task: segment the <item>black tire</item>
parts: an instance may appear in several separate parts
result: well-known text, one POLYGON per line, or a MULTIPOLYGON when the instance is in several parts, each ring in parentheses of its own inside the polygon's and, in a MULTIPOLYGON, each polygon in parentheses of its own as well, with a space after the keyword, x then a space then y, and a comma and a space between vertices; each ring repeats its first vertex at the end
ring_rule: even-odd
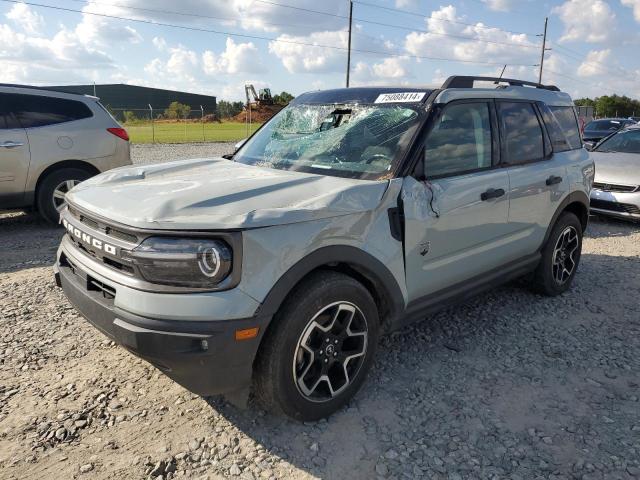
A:
POLYGON ((578 268, 581 256, 583 233, 581 223, 575 214, 566 211, 558 218, 542 251, 542 258, 534 274, 533 284, 536 291, 547 296, 555 296, 561 294, 570 288, 578 268), (568 246, 564 253, 556 252, 561 245, 559 243, 561 239, 570 239, 568 246), (576 235, 573 241, 571 235, 576 235), (574 252, 569 255, 567 251, 574 252))
POLYGON ((80 168, 63 168, 49 173, 40 183, 37 194, 36 203, 39 212, 42 217, 50 223, 55 224, 59 223, 59 212, 56 208, 54 201, 54 192, 58 186, 68 181, 81 182, 93 176, 88 171, 80 168))
MULTIPOLYGON (((271 412, 284 414, 300 421, 313 421, 329 416, 347 403, 360 388, 371 366, 377 345, 379 330, 379 316, 375 302, 368 290, 356 280, 346 275, 330 271, 322 271, 312 275, 294 289, 273 319, 256 360, 255 391, 258 400, 271 412), (346 337, 333 347, 327 347, 323 354, 322 347, 314 346, 314 354, 300 346, 300 342, 316 342, 321 346, 335 330, 322 331, 312 325, 312 320, 316 318, 319 326, 325 319, 336 318, 344 314, 346 319, 333 322, 335 328, 339 330, 339 325, 348 322, 347 330, 357 330, 344 333, 346 337), (335 381, 320 381, 309 396, 303 394, 298 379, 305 378, 304 372, 322 371, 327 368, 327 376, 340 377, 343 368, 344 376, 335 381), (354 352, 363 349, 363 353, 357 358, 347 359, 354 352), (355 308, 353 314, 341 308, 355 308), (334 316, 330 313, 336 309, 341 311, 334 316), (330 399, 321 399, 323 394, 330 395, 330 399), (367 325, 362 329, 362 318, 367 325), (367 332, 361 339, 363 330, 367 332), (352 372, 347 376, 347 368, 352 372), (332 389, 336 394, 331 397, 332 389), (332 382, 336 385, 328 388, 332 382), (341 357, 347 360, 342 363, 341 357)), ((329 319, 323 326, 331 324, 329 319)))

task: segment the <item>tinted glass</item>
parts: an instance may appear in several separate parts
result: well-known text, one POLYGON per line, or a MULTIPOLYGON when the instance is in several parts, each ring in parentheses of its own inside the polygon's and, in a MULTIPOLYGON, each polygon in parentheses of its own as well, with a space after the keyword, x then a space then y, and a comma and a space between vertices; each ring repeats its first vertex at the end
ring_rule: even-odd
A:
POLYGON ((93 112, 82 102, 64 99, 33 95, 12 95, 8 104, 10 109, 15 115, 23 128, 28 128, 44 126, 77 120, 91 117, 93 112))
POLYGON ((9 108, 9 103, 11 99, 15 95, 0 93, 0 130, 21 128, 15 117, 11 112, 9 108))
POLYGON ((585 130, 616 130, 622 127, 626 123, 621 121, 615 120, 598 120, 590 122, 586 125, 585 130))
POLYGON ((571 149, 577 149, 582 148, 582 144, 581 137, 574 108, 572 107, 557 107, 551 106, 550 109, 561 127, 565 137, 568 142, 571 149))
POLYGON ((499 102, 499 108, 505 142, 505 149, 506 157, 502 160, 508 164, 519 164, 542 159, 544 156, 544 140, 541 127, 532 104, 521 102, 517 103, 505 102, 499 102))
POLYGON ((484 103, 464 103, 449 106, 445 109, 438 122, 427 138, 425 145, 425 172, 428 177, 433 177, 456 174, 492 166, 492 144, 490 114, 488 104, 484 103))
POLYGON ((551 141, 553 150, 555 152, 571 151, 571 147, 567 139, 564 131, 557 118, 546 104, 540 103, 538 105, 545 125, 551 141))
POLYGON ((640 130, 626 130, 628 131, 618 132, 601 143, 596 149, 596 151, 603 152, 640 153, 640 130))

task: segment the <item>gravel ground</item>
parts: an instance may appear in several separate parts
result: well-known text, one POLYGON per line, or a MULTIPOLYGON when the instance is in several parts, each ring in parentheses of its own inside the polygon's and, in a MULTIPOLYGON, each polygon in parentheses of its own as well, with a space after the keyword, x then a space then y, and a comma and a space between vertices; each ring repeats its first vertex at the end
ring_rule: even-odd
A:
MULTIPOLYGON (((640 227, 610 220, 593 219, 585 239, 582 262, 573 290, 554 299, 534 295, 520 284, 511 284, 382 339, 373 373, 349 406, 327 420, 304 425, 267 414, 254 406, 241 411, 219 399, 204 399, 185 391, 144 362, 107 340, 77 314, 54 285, 50 266, 61 232, 44 224, 31 214, 0 214, 0 479, 96 478, 101 479, 172 478, 305 479, 309 478, 350 479, 396 478, 461 479, 640 479, 640 337, 640 227)), ((144 162, 176 156, 210 156, 213 146, 135 147, 134 158, 144 162)))

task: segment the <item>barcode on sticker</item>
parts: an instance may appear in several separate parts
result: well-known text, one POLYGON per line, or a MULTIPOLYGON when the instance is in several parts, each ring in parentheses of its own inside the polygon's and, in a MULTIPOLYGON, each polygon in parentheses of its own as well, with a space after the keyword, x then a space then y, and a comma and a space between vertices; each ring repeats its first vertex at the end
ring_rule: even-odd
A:
POLYGON ((410 102, 420 102, 425 96, 426 92, 399 92, 395 93, 388 93, 380 94, 377 98, 374 103, 387 103, 410 102))

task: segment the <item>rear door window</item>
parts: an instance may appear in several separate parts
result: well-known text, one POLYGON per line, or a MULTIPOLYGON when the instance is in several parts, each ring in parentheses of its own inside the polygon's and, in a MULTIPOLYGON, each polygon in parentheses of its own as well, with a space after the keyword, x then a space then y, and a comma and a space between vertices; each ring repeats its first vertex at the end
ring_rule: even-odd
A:
POLYGON ((93 117, 91 110, 84 103, 72 100, 35 95, 24 95, 12 95, 9 104, 9 109, 17 118, 23 128, 30 128, 39 127, 83 119, 93 117))
POLYGON ((503 137, 504 154, 502 160, 505 164, 516 165, 541 160, 545 157, 545 142, 543 132, 533 104, 525 102, 498 102, 498 107, 503 137))
POLYGON ((569 145, 570 149, 578 149, 582 148, 582 143, 577 119, 574 108, 570 106, 565 107, 549 106, 549 108, 560 126, 569 145))

